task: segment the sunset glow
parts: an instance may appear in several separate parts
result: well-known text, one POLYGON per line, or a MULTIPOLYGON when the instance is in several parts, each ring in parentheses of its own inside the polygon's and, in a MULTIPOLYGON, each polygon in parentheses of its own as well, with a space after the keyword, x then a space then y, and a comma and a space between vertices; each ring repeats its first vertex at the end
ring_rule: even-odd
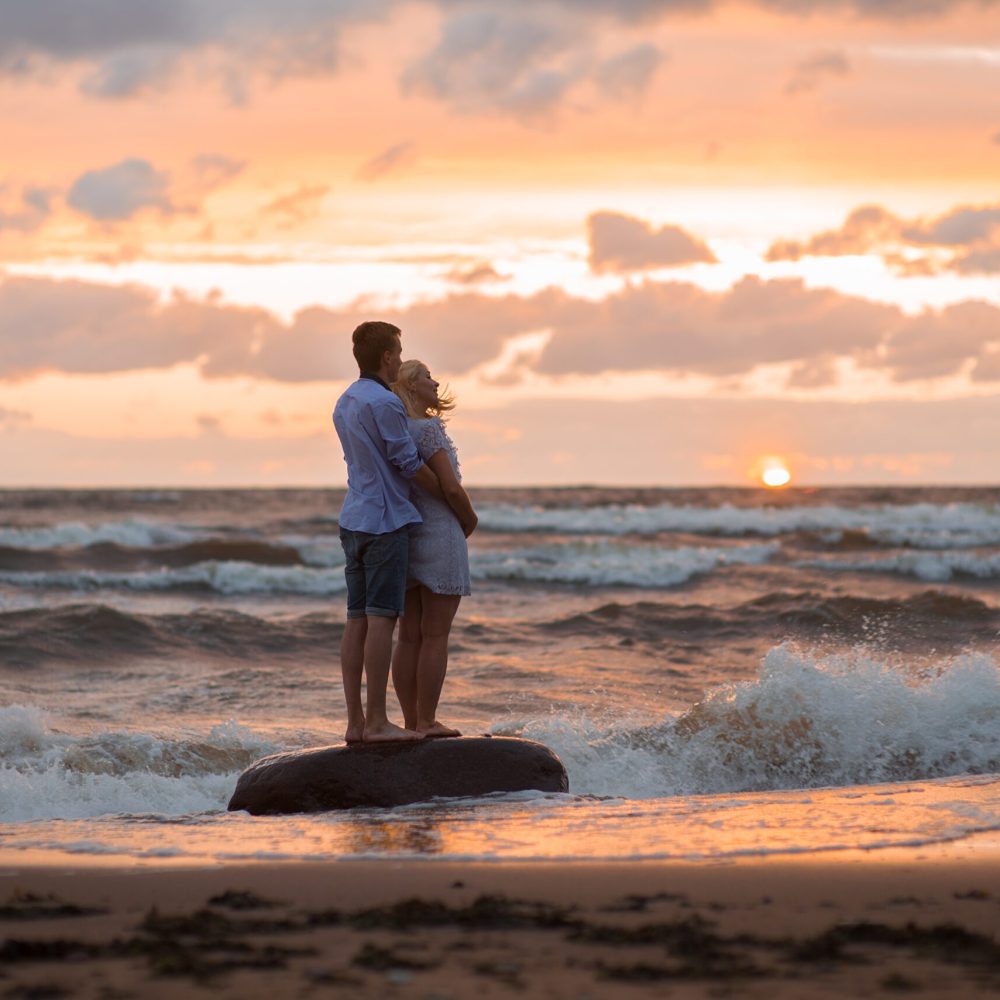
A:
POLYGON ((773 488, 778 488, 783 487, 789 484, 791 480, 791 473, 778 459, 771 459, 765 466, 761 474, 761 480, 766 487, 773 488))
POLYGON ((5 450, 1 483, 341 485, 344 476, 328 418, 333 401, 355 374, 348 335, 360 319, 384 317, 403 328, 404 356, 421 358, 459 397, 452 428, 470 475, 482 485, 599 482, 617 484, 745 483, 751 448, 770 440, 795 457, 796 482, 988 482, 1000 477, 1000 187, 1000 18, 991 0, 886 5, 857 0, 780 5, 760 0, 674 2, 502 4, 497 0, 379 0, 370 4, 220 5, 188 24, 182 6, 78 3, 80 17, 50 24, 0 0, 0 100, 5 154, 0 179, 0 430, 5 450), (639 426, 648 437, 639 448, 621 446, 639 426))

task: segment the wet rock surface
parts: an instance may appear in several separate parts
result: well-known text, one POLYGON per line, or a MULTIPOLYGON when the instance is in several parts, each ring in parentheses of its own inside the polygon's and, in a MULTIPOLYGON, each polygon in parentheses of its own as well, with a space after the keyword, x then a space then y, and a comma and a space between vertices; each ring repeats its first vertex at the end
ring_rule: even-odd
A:
POLYGON ((241 810, 260 815, 327 811, 365 806, 388 807, 424 801, 437 797, 475 796, 494 792, 532 790, 563 792, 569 790, 565 768, 553 752, 540 743, 516 738, 483 736, 425 740, 413 743, 383 743, 342 745, 288 752, 263 758, 242 772, 228 807, 230 811, 241 810))

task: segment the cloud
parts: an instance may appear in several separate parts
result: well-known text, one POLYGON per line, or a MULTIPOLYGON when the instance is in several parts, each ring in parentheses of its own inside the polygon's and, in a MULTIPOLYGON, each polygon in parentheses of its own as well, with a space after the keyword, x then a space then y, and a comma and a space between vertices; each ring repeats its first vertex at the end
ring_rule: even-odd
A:
MULTIPOLYGON (((878 21, 909 21, 928 18, 969 7, 991 8, 996 5, 996 0, 755 0, 756 6, 790 17, 811 17, 821 13, 838 14, 849 14, 878 21)), ((727 0, 587 0, 554 0, 553 4, 578 15, 583 13, 612 18, 628 23, 639 23, 673 15, 689 15, 693 13, 707 13, 727 6, 727 0)), ((439 0, 442 6, 449 9, 469 6, 482 0, 439 0)))
POLYGON ((624 100, 638 97, 647 89, 655 72, 667 57, 655 46, 649 43, 644 43, 605 61, 595 72, 595 83, 604 94, 616 100, 624 100))
POLYGON ((28 187, 23 189, 14 207, 7 209, 0 209, 0 232, 9 231, 28 233, 36 231, 47 219, 51 213, 51 200, 53 192, 48 189, 28 187))
POLYGON ((972 275, 981 274, 1000 274, 1000 245, 990 248, 972 250, 965 254, 958 256, 951 264, 952 269, 959 273, 972 275))
POLYGON ((821 356, 797 363, 790 374, 787 384, 789 388, 796 389, 821 388, 836 384, 837 380, 837 374, 835 366, 835 355, 821 355, 821 356))
POLYGON ((797 260, 804 256, 832 256, 879 252, 889 265, 910 273, 931 273, 945 268, 962 273, 1000 273, 1000 205, 959 206, 939 216, 928 219, 904 220, 878 205, 862 206, 851 212, 840 229, 820 233, 803 242, 787 240, 776 241, 767 252, 767 260, 797 260), (950 252, 950 256, 939 263, 932 258, 912 260, 897 253, 900 247, 933 249, 950 252))
POLYGON ((796 278, 767 281, 747 276, 725 293, 708 292, 687 283, 650 281, 623 290, 599 303, 572 302, 552 319, 553 335, 540 358, 539 369, 554 376, 574 372, 594 374, 610 370, 659 369, 721 376, 746 374, 759 364, 796 362, 834 355, 867 356, 902 318, 899 309, 825 289, 808 289, 796 278))
POLYGON ((210 414, 197 414, 195 417, 195 422, 200 431, 204 435, 208 435, 219 434, 223 432, 223 420, 221 416, 210 414))
POLYGON ((416 144, 412 141, 404 141, 391 146, 363 164, 356 173, 358 179, 369 182, 374 181, 390 173, 401 169, 413 163, 416 158, 416 144))
POLYGON ((21 410, 16 410, 4 407, 0 407, 0 428, 7 429, 25 425, 31 422, 32 418, 30 414, 21 410))
POLYGON ((976 381, 992 380, 1000 376, 997 352, 1000 348, 1000 309, 983 302, 968 301, 947 307, 938 312, 926 312, 918 316, 906 318, 884 341, 881 362, 897 381, 934 378, 955 374, 973 358, 971 377, 976 381))
POLYGON ((645 91, 667 57, 657 46, 645 41, 608 56, 600 52, 603 33, 602 16, 619 12, 589 4, 590 18, 576 6, 561 14, 559 3, 519 5, 444 3, 455 12, 445 18, 437 45, 406 68, 401 79, 403 89, 442 101, 459 113, 504 115, 530 125, 547 125, 581 85, 590 84, 599 97, 620 102, 637 100, 645 91))
POLYGON ((61 64, 80 63, 90 67, 80 83, 83 92, 99 98, 127 98, 165 83, 186 57, 201 56, 233 97, 243 92, 252 73, 274 80, 335 72, 340 64, 339 44, 341 29, 352 23, 381 20, 391 3, 386 0, 287 0, 279 5, 267 0, 168 0, 47 0, 43 3, 29 3, 22 0, 0 0, 0 67, 10 72, 32 73, 41 62, 61 64))
POLYGON ((218 154, 200 154, 192 159, 175 177, 144 159, 129 158, 107 167, 89 170, 76 179, 67 192, 66 201, 71 207, 100 222, 120 222, 130 219, 145 209, 155 209, 167 216, 183 213, 196 214, 204 197, 237 176, 245 169, 246 163, 218 154))
POLYGON ((908 224, 901 229, 901 236, 910 243, 943 246, 971 246, 1000 235, 1000 205, 976 207, 962 206, 933 220, 908 224))
MULTIPOLYGON (((381 24, 409 5, 403 0, 199 0, 0 0, 0 72, 53 79, 52 67, 64 67, 76 75, 81 92, 98 100, 124 100, 169 87, 179 73, 192 69, 199 79, 212 79, 235 106, 248 102, 255 85, 335 74, 343 66, 343 33, 356 24, 381 24)), ((538 4, 501 4, 495 0, 427 0, 426 6, 438 7, 447 23, 439 44, 403 74, 402 82, 409 89, 438 98, 467 113, 500 113, 535 123, 545 120, 577 82, 588 77, 603 95, 625 101, 639 95, 661 61, 646 44, 602 61, 589 50, 598 47, 608 20, 634 28, 671 18, 726 9, 728 0, 553 0, 538 4), (580 43, 559 40, 575 35, 580 43)), ((791 19, 824 14, 883 22, 925 20, 965 7, 992 8, 997 0, 751 0, 756 6, 791 19)), ((793 78, 791 87, 814 85, 819 76, 837 69, 818 65, 793 78)))
POLYGON ((349 348, 350 331, 364 319, 383 318, 402 327, 405 356, 422 358, 435 369, 456 375, 497 358, 511 338, 547 329, 551 338, 532 358, 535 371, 554 376, 653 370, 728 378, 746 375, 763 364, 789 364, 794 385, 830 385, 835 379, 834 359, 843 359, 901 381, 942 377, 967 369, 978 382, 1000 377, 1000 308, 983 302, 967 302, 910 316, 897 307, 826 289, 807 288, 800 280, 744 278, 728 291, 709 292, 687 283, 645 281, 598 301, 576 298, 559 289, 547 289, 530 296, 490 296, 470 291, 373 315, 362 305, 336 310, 318 307, 302 310, 287 324, 264 310, 176 294, 164 303, 148 288, 11 276, 0 280, 0 378, 22 378, 45 371, 116 372, 196 364, 206 377, 247 376, 290 382, 337 380, 355 375, 349 348))
POLYGON ((103 221, 120 221, 130 218, 144 208, 157 208, 166 215, 177 211, 168 196, 169 176, 166 172, 156 170, 150 162, 132 157, 106 168, 87 171, 75 181, 68 192, 67 201, 72 207, 96 220, 103 221))
POLYGON ((166 367, 203 358, 202 368, 223 367, 229 370, 250 370, 254 341, 279 327, 278 321, 262 310, 200 302, 178 294, 163 303, 152 290, 137 286, 115 286, 77 281, 59 281, 43 278, 8 276, 0 282, 0 376, 16 379, 48 371, 75 373, 107 373, 166 367))
POLYGON ((580 36, 573 22, 540 13, 530 17, 497 9, 463 12, 445 22, 441 37, 433 49, 406 69, 401 80, 404 89, 445 101, 458 111, 466 113, 489 111, 508 114, 523 120, 537 120, 551 113, 571 86, 582 74, 582 68, 566 58, 580 36))
POLYGON ((242 173, 246 166, 246 161, 235 160, 222 154, 201 154, 192 159, 192 168, 198 181, 206 191, 217 188, 242 173))
POLYGON ((329 187, 325 185, 310 186, 305 185, 290 194, 281 196, 264 206, 262 211, 266 214, 273 214, 282 216, 287 224, 293 225, 315 217, 319 214, 322 201, 329 191, 329 187))
POLYGON ((899 219, 878 205, 866 205, 852 211, 840 229, 822 232, 805 242, 782 240, 775 242, 766 253, 769 261, 800 259, 804 256, 835 256, 867 253, 873 248, 882 244, 892 244, 898 240, 901 227, 899 219))
POLYGON ((476 262, 467 267, 458 267, 454 268, 443 275, 444 279, 455 284, 468 285, 486 284, 506 281, 510 280, 509 276, 501 275, 489 262, 476 262))
POLYGON ((129 98, 164 85, 175 69, 179 60, 179 54, 162 47, 143 46, 139 48, 114 53, 98 63, 96 67, 84 76, 80 83, 81 92, 90 96, 107 99, 129 98))
POLYGON ((623 272, 683 265, 700 262, 715 262, 716 258, 705 244, 677 226, 667 225, 655 230, 648 222, 629 216, 611 212, 598 212, 592 214, 587 221, 591 268, 596 272, 605 271, 623 272))
POLYGON ((784 89, 785 94, 793 95, 814 90, 826 79, 835 76, 844 77, 850 72, 849 64, 843 53, 836 51, 827 51, 817 53, 796 65, 792 75, 784 89))

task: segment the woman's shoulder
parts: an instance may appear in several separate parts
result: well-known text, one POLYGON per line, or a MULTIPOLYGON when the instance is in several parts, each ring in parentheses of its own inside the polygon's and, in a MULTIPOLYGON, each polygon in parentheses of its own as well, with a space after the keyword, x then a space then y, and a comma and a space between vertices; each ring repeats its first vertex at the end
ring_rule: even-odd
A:
POLYGON ((407 422, 409 427, 417 431, 444 431, 444 426, 439 416, 415 417, 407 414, 407 422))

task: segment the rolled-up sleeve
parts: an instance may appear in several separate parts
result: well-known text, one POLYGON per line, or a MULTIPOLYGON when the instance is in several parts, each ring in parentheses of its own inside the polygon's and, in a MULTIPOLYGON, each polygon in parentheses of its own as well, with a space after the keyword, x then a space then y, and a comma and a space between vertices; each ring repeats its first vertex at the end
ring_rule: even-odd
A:
POLYGON ((386 448, 386 456, 404 478, 411 479, 424 463, 420 456, 408 430, 405 413, 401 402, 397 406, 390 403, 377 407, 374 416, 386 448))

